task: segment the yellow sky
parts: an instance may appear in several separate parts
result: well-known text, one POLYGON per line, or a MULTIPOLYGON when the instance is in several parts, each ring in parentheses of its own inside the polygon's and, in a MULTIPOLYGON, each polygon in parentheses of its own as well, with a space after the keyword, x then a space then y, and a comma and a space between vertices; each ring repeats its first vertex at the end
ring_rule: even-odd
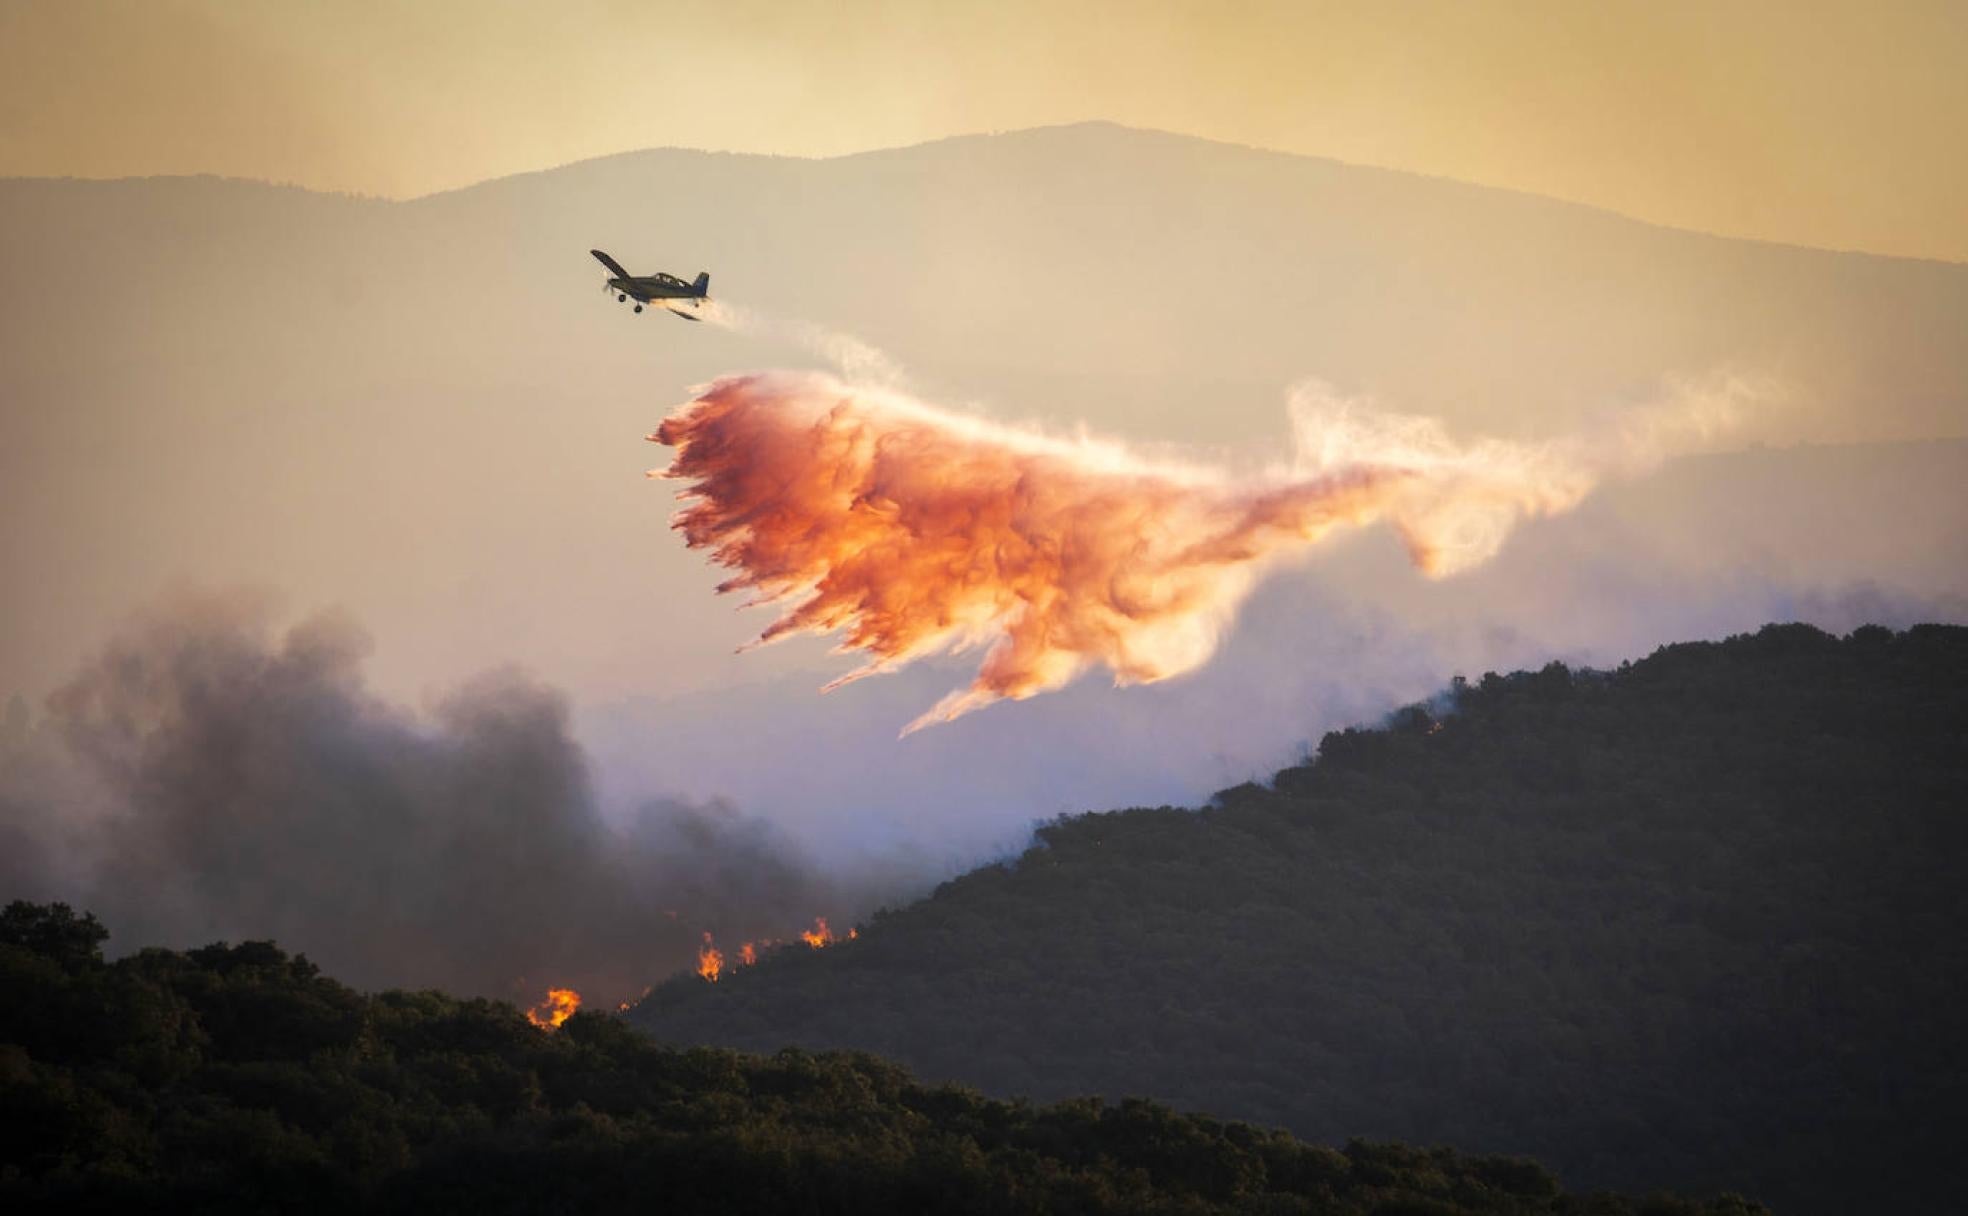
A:
POLYGON ((658 145, 823 156, 978 132, 1098 118, 1528 190, 1707 232, 1968 261, 1968 3, 1958 0, 1823 5, 1802 0, 1469 3, 883 2, 746 3, 741 0, 422 0, 0 0, 0 175, 112 175, 209 172, 404 197, 607 153, 658 145))

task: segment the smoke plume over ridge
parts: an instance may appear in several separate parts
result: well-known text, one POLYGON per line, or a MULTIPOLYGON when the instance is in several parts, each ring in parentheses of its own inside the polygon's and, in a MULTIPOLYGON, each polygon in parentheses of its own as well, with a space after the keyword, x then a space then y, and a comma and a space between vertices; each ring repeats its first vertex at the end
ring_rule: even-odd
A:
POLYGON ((700 935, 789 938, 821 914, 844 926, 910 885, 897 870, 822 870, 778 831, 721 803, 644 802, 626 823, 598 813, 586 755, 571 739, 562 695, 510 669, 467 682, 422 716, 380 701, 365 689, 361 668, 368 637, 346 616, 317 616, 280 633, 262 606, 243 597, 201 597, 150 612, 116 637, 54 696, 34 737, 0 744, 0 882, 12 895, 66 899, 101 913, 123 947, 271 937, 357 984, 429 986, 536 1001, 550 985, 571 987, 604 1004, 630 997, 651 979, 691 965, 700 935))
POLYGON ((1376 413, 1309 382, 1291 400, 1298 450, 1291 464, 1248 473, 1141 457, 1121 445, 1083 437, 1068 441, 944 410, 891 389, 854 385, 821 373, 766 373, 720 378, 664 421, 650 440, 678 449, 669 467, 651 474, 690 482, 674 527, 733 574, 719 589, 751 591, 754 603, 791 602, 757 640, 840 632, 840 647, 867 660, 828 689, 938 653, 985 649, 976 677, 909 723, 904 734, 1004 699, 1021 699, 1061 687, 1095 665, 1108 668, 1119 685, 1161 681, 1207 662, 1243 599, 1268 566, 1304 551, 1341 528, 1385 520, 1399 532, 1416 566, 1432 578, 1458 573, 1492 558, 1518 521, 1572 509, 1605 477, 1637 474, 1726 432, 1757 391, 1736 379, 1614 416, 1600 429, 1554 442, 1455 441, 1434 421, 1376 413))

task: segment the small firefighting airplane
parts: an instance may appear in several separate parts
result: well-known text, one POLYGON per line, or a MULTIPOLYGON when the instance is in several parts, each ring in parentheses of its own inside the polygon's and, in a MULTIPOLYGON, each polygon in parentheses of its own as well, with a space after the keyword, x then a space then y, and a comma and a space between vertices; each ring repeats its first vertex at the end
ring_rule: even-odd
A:
POLYGON ((625 302, 632 298, 636 301, 634 312, 641 313, 646 303, 658 304, 679 316, 695 321, 701 318, 695 314, 708 299, 709 272, 700 273, 693 282, 687 282, 666 273, 640 277, 632 275, 604 251, 591 249, 592 255, 607 268, 611 275, 606 284, 607 289, 616 295, 618 302, 625 302))

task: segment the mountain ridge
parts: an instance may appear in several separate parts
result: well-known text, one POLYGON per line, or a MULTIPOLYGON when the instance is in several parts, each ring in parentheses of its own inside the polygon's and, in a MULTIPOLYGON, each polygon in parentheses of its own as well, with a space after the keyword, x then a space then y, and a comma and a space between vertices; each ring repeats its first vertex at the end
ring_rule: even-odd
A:
POLYGON ((1612 207, 1435 173, 1149 127, 1140 127, 1105 119, 1087 119, 1021 128, 957 133, 920 141, 821 156, 698 148, 681 145, 659 145, 628 149, 502 174, 466 184, 403 197, 321 189, 293 183, 215 173, 154 174, 99 177, 0 175, 0 184, 18 182, 109 183, 205 180, 263 186, 342 199, 395 204, 417 204, 571 170, 649 157, 679 154, 704 158, 818 164, 887 158, 946 148, 953 152, 989 142, 1090 132, 1195 145, 1397 179, 1429 183, 1551 205, 1664 232, 1801 252, 1853 256, 1954 267, 1968 266, 1968 261, 1807 244, 1719 232, 1650 220, 1612 207))
POLYGON ((1317 1141, 1344 1124, 1395 1138, 1440 1138, 1477 1147, 1501 1136, 1589 1185, 1619 1185, 1643 1167, 1671 1185, 1752 1192, 1784 1212, 1850 1212, 1890 1195, 1911 1209, 1941 1210, 1966 1177, 1939 1148, 1959 1130, 1968 1063, 1948 1026, 1968 987, 1968 926, 1949 877, 1967 857, 1968 628, 1860 629, 1841 640, 1805 626, 1773 626, 1718 643, 1681 643, 1609 672, 1547 668, 1456 683, 1443 704, 1410 706, 1379 729, 1329 732, 1314 763, 1223 791, 1200 811, 1140 808, 1055 819, 1022 855, 943 884, 929 898, 871 919, 855 941, 817 952, 791 947, 709 985, 690 975, 659 986, 628 1017, 663 1041, 875 1050, 931 1076, 1042 1099, 1062 1091, 1139 1096, 1276 1123, 1317 1141))

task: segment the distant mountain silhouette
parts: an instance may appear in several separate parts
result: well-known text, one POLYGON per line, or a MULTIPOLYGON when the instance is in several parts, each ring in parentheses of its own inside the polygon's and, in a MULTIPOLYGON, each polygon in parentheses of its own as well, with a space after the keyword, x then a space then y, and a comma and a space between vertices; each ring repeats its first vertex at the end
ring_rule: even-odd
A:
POLYGON ((1958 880, 1968 854, 1968 629, 1858 630, 1843 641, 1805 626, 1775 626, 1722 643, 1674 645, 1612 672, 1548 668, 1472 680, 1400 713, 1383 729, 1327 734, 1315 762, 1221 793, 1205 811, 1137 810, 1060 819, 1017 859, 981 868, 865 926, 858 940, 815 952, 794 945, 708 985, 692 974, 662 985, 629 1016, 667 1043, 864 1048, 1001 1095, 1143 1095, 1184 1108, 1281 1124, 1314 1141, 1358 1134, 1530 1152, 1582 1185, 1743 1190, 1785 1212, 1940 1211, 1955 1206, 1968 1180, 1958 1153, 1968 1078, 1958 1014, 1968 996, 1968 917, 1958 880))
MULTIPOLYGON (((496 663, 515 662, 570 693, 624 795, 736 793, 761 814, 811 808, 815 842, 852 838, 873 810, 886 835, 999 839, 1037 816, 1127 797, 1188 798, 1284 762, 1301 733, 1415 696, 1444 673, 1565 656, 1601 659, 1796 614, 1845 629, 1854 596, 1887 603, 1891 622, 1951 618, 1968 589, 1963 446, 1781 450, 1792 441, 1916 443, 1968 433, 1968 267, 1723 240, 1507 191, 1098 123, 960 139, 824 161, 652 149, 396 203, 212 178, 0 181, 0 567, 10 588, 0 643, 0 696, 50 689, 136 605, 177 584, 270 586, 297 609, 344 604, 377 633, 373 675, 381 691, 412 701, 496 663), (734 657, 761 624, 711 593, 719 576, 665 531, 670 492, 640 477, 665 454, 640 440, 691 385, 724 371, 822 361, 812 350, 629 310, 602 294, 596 246, 638 271, 711 272, 718 298, 857 335, 898 359, 925 397, 1255 463, 1289 453, 1284 390, 1311 375, 1391 409, 1439 414, 1463 434, 1555 435, 1661 389, 1663 379, 1741 367, 1784 385, 1784 404, 1739 441, 1779 444, 1762 458, 1664 474, 1514 537, 1494 571, 1424 586, 1379 533, 1317 561, 1252 605, 1252 647, 1237 678, 1115 693, 1084 684, 1066 718, 1044 701, 992 711, 894 750, 893 730, 921 709, 916 691, 870 682, 819 699, 811 690, 845 666, 811 640, 734 657), (844 740, 824 772, 837 782, 946 751, 964 760, 980 794, 933 824, 914 790, 763 782, 754 746, 733 731, 708 748, 648 699, 742 699, 748 687, 771 688, 779 738, 844 740), (1263 661, 1280 646, 1318 658, 1315 670, 1263 661)), ((931 698, 954 681, 925 672, 931 698)))

